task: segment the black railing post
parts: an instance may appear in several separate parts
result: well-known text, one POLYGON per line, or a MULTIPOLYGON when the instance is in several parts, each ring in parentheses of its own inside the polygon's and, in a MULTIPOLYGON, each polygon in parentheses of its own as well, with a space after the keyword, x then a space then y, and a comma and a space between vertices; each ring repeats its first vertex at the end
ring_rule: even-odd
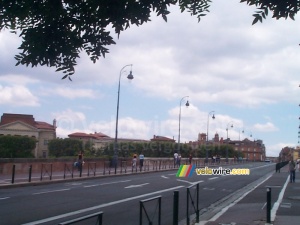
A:
POLYGON ((42 182, 43 174, 43 167, 44 167, 42 163, 41 165, 41 175, 40 179, 42 182))
POLYGON ((12 178, 11 182, 13 185, 15 178, 15 165, 13 165, 12 170, 12 178))
POLYGON ((144 202, 140 201, 140 212, 139 221, 139 225, 142 225, 142 221, 143 207, 143 203, 144 202))
POLYGON ((52 164, 51 162, 50 168, 51 172, 50 170, 50 180, 52 180, 52 164))
POLYGON ((174 191, 173 200, 173 225, 178 225, 178 221, 179 205, 179 191, 174 191))
POLYGON ((64 167, 64 175, 63 177, 65 180, 66 176, 66 170, 67 166, 65 162, 64 167))
POLYGON ((200 222, 200 218, 198 217, 200 217, 199 202, 199 184, 198 182, 196 186, 197 186, 196 194, 197 192, 196 196, 197 194, 196 198, 197 196, 196 202, 197 200, 196 205, 196 222, 199 223, 200 222))
POLYGON ((267 218, 266 222, 269 223, 271 222, 271 189, 269 186, 267 189, 267 209, 266 207, 267 211, 267 218))
POLYGON ((187 202, 186 213, 187 218, 186 219, 186 224, 189 225, 190 225, 190 221, 189 210, 189 200, 190 190, 191 189, 187 188, 187 192, 186 201, 187 202))
POLYGON ((32 165, 30 165, 29 168, 29 178, 28 182, 31 182, 32 170, 32 165))

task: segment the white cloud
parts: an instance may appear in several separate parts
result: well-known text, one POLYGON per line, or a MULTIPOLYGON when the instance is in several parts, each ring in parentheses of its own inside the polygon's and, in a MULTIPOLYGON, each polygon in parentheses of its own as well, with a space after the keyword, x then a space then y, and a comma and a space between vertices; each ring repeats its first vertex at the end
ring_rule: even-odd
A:
POLYGON ((8 86, 4 86, 0 85, 0 104, 5 105, 20 106, 18 107, 25 106, 39 106, 40 104, 38 98, 33 95, 30 90, 23 86, 19 85, 8 86))
POLYGON ((254 124, 254 129, 260 132, 271 132, 278 131, 278 129, 273 123, 269 122, 268 122, 264 124, 254 124))
POLYGON ((77 87, 70 88, 62 87, 58 87, 53 89, 41 88, 43 91, 42 90, 43 95, 57 95, 61 96, 65 98, 71 99, 82 98, 91 98, 91 99, 99 97, 100 96, 102 96, 92 89, 76 88, 77 87))
POLYGON ((295 145, 292 143, 284 143, 280 142, 278 143, 277 143, 273 145, 268 146, 266 153, 267 157, 268 156, 278 157, 281 150, 285 147, 291 147, 295 145))

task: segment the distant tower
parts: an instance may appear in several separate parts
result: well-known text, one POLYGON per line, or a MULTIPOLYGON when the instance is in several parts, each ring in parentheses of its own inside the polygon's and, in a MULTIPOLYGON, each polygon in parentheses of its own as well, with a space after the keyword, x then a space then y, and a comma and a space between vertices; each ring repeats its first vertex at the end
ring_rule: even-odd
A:
POLYGON ((198 136, 198 142, 201 142, 202 143, 206 141, 206 134, 204 133, 199 133, 198 136))
POLYGON ((219 142, 220 140, 219 139, 219 135, 220 134, 216 133, 214 138, 214 142, 219 142))
POLYGON ((56 119, 53 120, 53 126, 55 130, 57 128, 56 123, 56 119))

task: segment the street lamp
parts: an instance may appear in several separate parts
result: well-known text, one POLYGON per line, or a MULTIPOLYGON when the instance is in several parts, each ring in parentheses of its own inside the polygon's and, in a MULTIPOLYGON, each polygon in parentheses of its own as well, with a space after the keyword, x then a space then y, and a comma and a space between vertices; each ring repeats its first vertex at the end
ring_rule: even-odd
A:
POLYGON ((227 141, 226 154, 226 162, 228 162, 228 142, 229 142, 228 138, 228 134, 229 126, 228 128, 229 124, 231 124, 231 126, 229 127, 234 128, 233 127, 232 121, 228 123, 226 128, 227 134, 227 141))
POLYGON ((124 71, 123 71, 126 67, 130 66, 131 67, 129 75, 126 77, 130 80, 132 80, 134 78, 132 74, 132 64, 127 64, 129 65, 125 65, 120 71, 119 77, 118 90, 117 106, 116 121, 115 135, 114 146, 114 150, 113 163, 115 168, 115 172, 116 174, 118 159, 118 122, 119 108, 120 90, 120 84, 121 76, 124 71))
MULTIPOLYGON (((180 105, 179 109, 180 107, 179 114, 179 127, 178 142, 178 155, 180 152, 180 128, 181 114, 181 106, 182 102, 184 99, 190 97, 188 96, 184 96, 180 101, 180 105)), ((185 105, 186 105, 187 108, 189 106, 189 102, 188 99, 185 105)))
POLYGON ((207 130, 206 143, 205 147, 206 153, 206 160, 205 161, 207 164, 208 160, 208 148, 207 150, 208 139, 209 125, 209 119, 211 114, 213 114, 212 119, 215 119, 214 113, 216 112, 212 111, 208 113, 207 126, 207 130))

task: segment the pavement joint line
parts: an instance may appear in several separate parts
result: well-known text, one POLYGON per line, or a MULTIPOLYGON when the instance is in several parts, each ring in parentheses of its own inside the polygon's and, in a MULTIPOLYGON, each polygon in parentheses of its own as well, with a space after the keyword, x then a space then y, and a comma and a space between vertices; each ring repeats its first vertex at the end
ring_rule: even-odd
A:
MULTIPOLYGON (((203 219, 200 221, 212 222, 214 221, 222 215, 231 207, 237 203, 247 195, 271 177, 276 172, 272 172, 267 174, 261 178, 236 191, 214 203, 205 209, 204 209, 200 211, 200 215, 203 219), (226 210, 223 209, 226 208, 226 210)), ((202 224, 200 225, 205 224, 205 223, 200 223, 202 224)))

